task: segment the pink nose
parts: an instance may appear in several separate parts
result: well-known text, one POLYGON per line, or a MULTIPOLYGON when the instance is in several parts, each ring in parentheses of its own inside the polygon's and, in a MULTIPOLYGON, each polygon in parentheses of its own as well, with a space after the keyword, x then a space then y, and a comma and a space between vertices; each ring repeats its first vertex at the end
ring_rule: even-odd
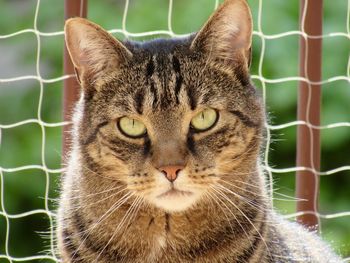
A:
POLYGON ((172 182, 176 180, 180 171, 184 169, 184 166, 178 165, 176 166, 163 166, 158 168, 158 170, 162 172, 169 181, 172 182))

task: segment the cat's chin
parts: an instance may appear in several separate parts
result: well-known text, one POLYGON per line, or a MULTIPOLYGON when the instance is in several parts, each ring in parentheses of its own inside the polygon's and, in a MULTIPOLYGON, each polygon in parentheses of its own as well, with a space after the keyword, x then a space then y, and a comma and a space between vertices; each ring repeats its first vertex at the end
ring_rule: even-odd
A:
POLYGON ((155 206, 168 212, 179 212, 184 211, 192 207, 196 202, 199 198, 198 193, 196 193, 188 191, 184 191, 177 189, 171 189, 169 190, 164 192, 157 195, 151 200, 152 202, 155 206))

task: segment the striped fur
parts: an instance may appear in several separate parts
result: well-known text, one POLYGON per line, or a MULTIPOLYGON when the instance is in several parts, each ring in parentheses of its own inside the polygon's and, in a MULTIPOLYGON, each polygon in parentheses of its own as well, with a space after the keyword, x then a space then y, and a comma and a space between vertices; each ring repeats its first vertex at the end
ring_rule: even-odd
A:
POLYGON ((261 100, 250 81, 249 72, 252 24, 249 10, 244 0, 227 0, 209 20, 200 32, 184 39, 159 39, 142 43, 117 41, 100 27, 86 20, 77 18, 68 21, 66 25, 66 43, 83 90, 81 97, 74 114, 73 145, 66 173, 63 180, 57 227, 58 249, 64 263, 85 262, 198 262, 202 263, 237 262, 340 262, 315 235, 308 232, 300 226, 285 221, 273 212, 265 187, 264 177, 259 164, 259 155, 263 138, 264 109, 261 100), (199 133, 190 127, 191 117, 207 107, 215 109, 220 116, 213 128, 199 133), (123 115, 143 121, 147 129, 147 134, 139 138, 128 138, 118 130, 117 122, 123 115), (161 166, 184 164, 184 168, 172 186, 184 192, 173 197, 161 196, 172 184, 156 168, 161 166))

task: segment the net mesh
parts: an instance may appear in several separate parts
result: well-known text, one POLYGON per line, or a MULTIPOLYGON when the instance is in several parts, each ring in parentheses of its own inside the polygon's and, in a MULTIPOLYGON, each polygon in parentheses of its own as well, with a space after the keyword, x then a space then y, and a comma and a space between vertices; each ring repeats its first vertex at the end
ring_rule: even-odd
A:
MULTIPOLYGON (((1 204, 0 216, 2 220, 5 232, 3 247, 0 251, 0 259, 10 262, 40 260, 58 261, 55 254, 54 241, 54 225, 55 213, 50 204, 50 189, 53 175, 63 173, 63 168, 52 169, 48 164, 46 156, 47 152, 47 128, 60 128, 69 123, 63 122, 48 122, 43 119, 43 101, 46 84, 61 83, 63 80, 74 76, 65 75, 54 78, 44 78, 41 71, 41 59, 42 53, 41 46, 43 39, 58 36, 63 36, 63 31, 47 32, 38 29, 38 19, 41 1, 37 0, 32 27, 8 34, 0 34, 0 40, 8 39, 25 34, 34 34, 36 41, 35 74, 0 78, 0 84, 10 84, 15 82, 26 83, 30 81, 36 81, 39 85, 39 96, 36 117, 9 123, 5 123, 0 119, 0 151, 3 144, 3 134, 16 128, 28 125, 37 125, 40 129, 41 134, 40 151, 40 159, 38 164, 34 164, 10 167, 4 162, 0 160, 0 170, 1 204), (18 213, 12 213, 5 200, 6 180, 10 180, 11 174, 28 170, 29 175, 36 170, 41 171, 45 176, 44 193, 44 207, 18 213), (48 221, 50 226, 49 250, 17 258, 13 253, 17 249, 10 247, 12 220, 29 217, 34 215, 40 215, 48 221)), ((315 84, 308 79, 297 76, 292 76, 276 78, 265 77, 263 68, 266 57, 266 42, 291 37, 310 37, 304 32, 302 23, 301 30, 296 30, 273 34, 264 33, 262 26, 263 6, 263 0, 250 2, 255 17, 256 25, 254 33, 254 39, 260 39, 261 46, 256 73, 253 72, 252 79, 261 85, 264 102, 267 100, 267 88, 269 84, 277 84, 282 85, 289 82, 305 81, 309 84, 315 84)), ((273 125, 266 122, 267 133, 266 150, 264 157, 264 166, 272 183, 275 174, 286 174, 304 170, 309 170, 320 176, 327 176, 350 170, 350 165, 343 165, 327 171, 318 171, 313 168, 299 167, 280 168, 269 165, 271 138, 272 132, 302 125, 321 130, 329 130, 341 127, 350 127, 350 122, 346 121, 331 123, 320 126, 311 125, 309 121, 300 121, 296 120, 273 125)), ((133 38, 166 35, 173 37, 184 35, 175 33, 172 24, 174 19, 173 10, 173 0, 168 1, 167 26, 166 30, 155 30, 138 33, 128 31, 127 17, 130 10, 130 2, 126 0, 122 18, 121 27, 108 31, 116 34, 120 33, 127 37, 133 38)), ((347 10, 346 21, 346 31, 332 32, 319 36, 312 36, 312 38, 341 38, 350 41, 350 0, 344 2, 344 6, 347 10)), ((318 83, 323 85, 340 81, 350 82, 350 57, 348 56, 346 74, 327 78, 318 83)), ((350 216, 350 211, 329 214, 316 213, 319 218, 330 219, 350 216)), ((290 213, 285 216, 290 218, 307 213, 315 213, 311 211, 290 213)), ((212 0, 212 11, 218 6, 219 1, 212 0)), ((350 258, 346 258, 343 262, 350 262, 350 258)), ((270 187, 273 192, 273 184, 271 183, 270 187)), ((15 21, 7 21, 11 24, 15 21)), ((36 195, 30 198, 37 198, 36 195)))

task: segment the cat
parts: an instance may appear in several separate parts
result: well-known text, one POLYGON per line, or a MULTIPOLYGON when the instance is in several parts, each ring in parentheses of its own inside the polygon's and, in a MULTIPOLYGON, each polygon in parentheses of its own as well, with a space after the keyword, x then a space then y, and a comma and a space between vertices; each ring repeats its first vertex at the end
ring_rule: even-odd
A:
POLYGON ((265 111, 261 98, 250 80, 249 69, 251 61, 252 19, 246 0, 226 0, 213 14, 199 32, 183 38, 157 39, 146 42, 119 41, 99 26, 83 18, 71 18, 65 24, 66 44, 76 70, 76 76, 82 88, 82 94, 74 113, 73 143, 66 172, 63 179, 58 215, 57 235, 59 252, 62 262, 163 262, 201 262, 205 263, 228 262, 342 262, 316 234, 282 218, 272 208, 259 158, 264 138, 265 111))

